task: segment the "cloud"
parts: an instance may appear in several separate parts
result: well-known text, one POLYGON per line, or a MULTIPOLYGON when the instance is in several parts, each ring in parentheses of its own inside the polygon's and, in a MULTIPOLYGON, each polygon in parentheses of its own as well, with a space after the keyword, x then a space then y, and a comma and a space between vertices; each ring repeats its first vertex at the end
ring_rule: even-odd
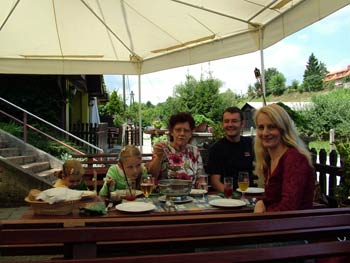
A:
POLYGON ((334 34, 345 34, 343 33, 349 30, 350 19, 349 12, 349 6, 347 6, 327 17, 312 25, 312 30, 316 32, 315 33, 320 35, 323 36, 328 36, 334 34))

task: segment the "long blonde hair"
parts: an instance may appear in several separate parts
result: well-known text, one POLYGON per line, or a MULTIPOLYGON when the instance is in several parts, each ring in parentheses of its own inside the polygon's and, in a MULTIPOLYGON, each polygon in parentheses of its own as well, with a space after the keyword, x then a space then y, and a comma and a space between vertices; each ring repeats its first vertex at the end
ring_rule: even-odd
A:
POLYGON ((119 162, 124 163, 127 158, 132 157, 136 157, 142 160, 142 155, 139 149, 134 145, 128 145, 124 147, 123 147, 120 153, 119 158, 119 162))
MULTIPOLYGON (((265 114, 272 122, 281 132, 282 143, 288 147, 294 147, 302 154, 306 157, 308 161, 310 166, 312 167, 312 160, 310 152, 307 148, 305 144, 301 139, 298 134, 298 132, 293 121, 285 110, 280 106, 276 104, 271 104, 261 108, 256 112, 254 117, 256 126, 257 124, 257 117, 261 114, 265 114)), ((264 170, 268 168, 270 161, 270 157, 267 151, 263 146, 261 139, 257 136, 256 136, 254 145, 255 157, 256 160, 254 173, 258 176, 263 176, 264 170)))
MULTIPOLYGON (((141 160, 142 162, 142 154, 138 148, 134 145, 128 145, 124 147, 123 147, 120 153, 118 162, 123 170, 125 178, 126 176, 124 168, 124 164, 127 158, 134 157, 135 157, 141 160)), ((136 180, 136 188, 139 188, 140 186, 142 175, 142 173, 136 180)))

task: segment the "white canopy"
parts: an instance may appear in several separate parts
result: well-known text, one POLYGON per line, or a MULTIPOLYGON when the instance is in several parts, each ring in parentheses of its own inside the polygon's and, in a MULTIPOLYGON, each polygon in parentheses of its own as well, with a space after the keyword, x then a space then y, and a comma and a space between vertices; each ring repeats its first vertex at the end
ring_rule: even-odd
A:
POLYGON ((0 0, 0 73, 47 74, 141 74, 243 54, 266 48, 287 36, 349 4, 349 0, 193 0, 20 0, 0 0))

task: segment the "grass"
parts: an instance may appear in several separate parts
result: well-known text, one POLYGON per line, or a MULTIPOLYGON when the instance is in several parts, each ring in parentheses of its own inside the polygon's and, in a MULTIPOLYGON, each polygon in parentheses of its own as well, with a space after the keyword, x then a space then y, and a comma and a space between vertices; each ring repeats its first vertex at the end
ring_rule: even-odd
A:
POLYGON ((313 141, 311 142, 310 142, 308 146, 309 146, 309 149, 315 148, 318 153, 322 148, 323 150, 324 148, 329 155, 330 149, 329 141, 313 141))

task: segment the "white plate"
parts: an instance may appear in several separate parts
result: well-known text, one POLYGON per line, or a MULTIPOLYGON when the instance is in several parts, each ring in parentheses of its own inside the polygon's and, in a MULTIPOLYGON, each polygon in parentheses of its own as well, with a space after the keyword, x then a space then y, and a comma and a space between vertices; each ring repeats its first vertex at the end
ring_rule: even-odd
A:
MULTIPOLYGON (((114 191, 116 192, 118 196, 125 197, 126 195, 126 190, 118 190, 114 191)), ((139 196, 143 194, 142 191, 138 190, 135 191, 137 197, 138 196, 139 196)))
POLYGON ((154 204, 150 203, 138 202, 126 202, 128 203, 124 203, 116 205, 116 209, 120 211, 137 213, 138 212, 145 212, 154 210, 156 208, 154 204))
MULTIPOLYGON (((188 196, 185 197, 187 198, 180 200, 172 200, 174 204, 188 203, 193 201, 194 199, 192 197, 188 196)), ((166 202, 166 196, 161 196, 157 199, 161 202, 166 202)))
MULTIPOLYGON (((250 187, 248 187, 246 191, 245 192, 245 193, 252 194, 257 194, 264 193, 264 188, 250 187)), ((238 188, 237 187, 236 191, 241 192, 243 192, 238 188)))
POLYGON ((207 192, 207 190, 203 189, 191 189, 190 195, 197 195, 206 194, 207 192))
POLYGON ((246 203, 240 200, 234 199, 216 199, 209 201, 209 204, 213 206, 220 207, 228 208, 231 207, 242 207, 246 205, 246 203))

